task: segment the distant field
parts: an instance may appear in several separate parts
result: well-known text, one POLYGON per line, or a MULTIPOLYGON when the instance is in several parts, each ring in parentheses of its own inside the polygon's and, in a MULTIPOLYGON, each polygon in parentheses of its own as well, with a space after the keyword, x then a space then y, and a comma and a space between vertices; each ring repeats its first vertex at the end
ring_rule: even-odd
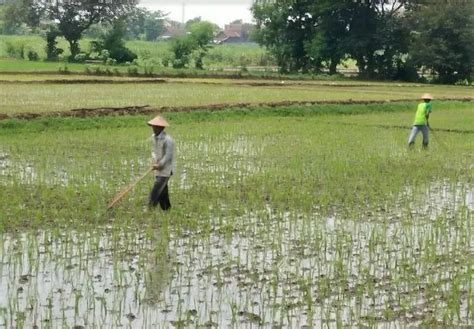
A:
MULTIPOLYGON (((140 106, 148 105, 153 107, 168 106, 204 106, 216 104, 262 103, 289 101, 333 101, 362 100, 416 100, 422 92, 432 92, 437 99, 448 98, 464 98, 472 96, 471 88, 462 87, 434 86, 399 84, 367 84, 363 83, 350 85, 338 84, 334 86, 330 84, 306 84, 293 81, 287 85, 275 83, 267 85, 256 85, 251 81, 236 81, 226 80, 222 83, 218 80, 174 80, 164 83, 84 83, 76 84, 54 83, 18 83, 6 82, 0 83, 0 114, 10 114, 30 112, 36 113, 62 111, 81 108, 140 106)), ((29 76, 22 76, 26 80, 29 76)))
MULTIPOLYGON (((0 60, 0 71, 26 71, 31 70, 40 71, 51 70, 56 71, 60 67, 64 67, 64 63, 41 63, 46 58, 45 45, 45 40, 39 36, 12 36, 0 35, 0 60), (27 63, 19 62, 14 62, 6 63, 2 61, 7 58, 26 59, 28 51, 35 51, 40 56, 40 61, 27 63), (23 58, 19 58, 19 49, 23 49, 23 58)), ((205 67, 215 69, 219 69, 241 67, 245 67, 251 70, 256 67, 261 68, 274 68, 276 64, 275 59, 262 47, 256 44, 229 44, 227 45, 218 45, 212 46, 204 60, 205 67)), ((152 42, 146 41, 132 40, 126 42, 126 46, 138 55, 138 61, 140 65, 144 65, 162 67, 172 56, 170 46, 170 42, 152 42)), ((70 55, 69 46, 64 38, 58 38, 58 47, 64 50, 63 56, 66 58, 70 55)), ((356 63, 352 60, 348 60, 340 65, 338 69, 343 69, 356 70, 356 63)), ((91 39, 82 39, 80 43, 81 50, 85 52, 89 52, 91 39)), ((68 64, 68 69, 72 71, 84 71, 84 64, 68 64)))
MULTIPOLYGON (((255 44, 238 44, 234 45, 218 45, 211 47, 208 54, 205 59, 204 64, 207 66, 219 67, 224 66, 267 66, 274 65, 274 59, 261 47, 255 44)), ((20 49, 24 49, 24 57, 26 60, 28 51, 36 51, 42 60, 46 58, 45 45, 45 40, 39 36, 10 36, 0 35, 0 58, 13 57, 13 50, 17 50, 16 58, 20 49)), ((148 61, 150 65, 156 65, 163 66, 165 59, 169 59, 172 55, 169 42, 154 42, 133 40, 126 42, 126 46, 138 55, 139 62, 143 63, 148 61)), ((68 44, 64 38, 58 38, 58 43, 57 47, 64 50, 64 58, 70 55, 68 44)), ((85 52, 90 52, 90 39, 82 39, 80 43, 81 50, 85 52)))

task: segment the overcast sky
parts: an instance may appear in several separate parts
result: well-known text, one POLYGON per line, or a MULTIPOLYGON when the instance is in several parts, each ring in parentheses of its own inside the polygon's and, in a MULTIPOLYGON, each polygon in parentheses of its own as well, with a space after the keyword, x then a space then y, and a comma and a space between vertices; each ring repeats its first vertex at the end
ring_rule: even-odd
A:
POLYGON ((184 21, 200 16, 203 20, 207 20, 215 23, 222 27, 226 24, 237 19, 241 19, 245 22, 252 22, 252 17, 250 11, 252 0, 140 0, 140 6, 145 7, 151 10, 160 10, 169 13, 168 17, 173 20, 181 22, 183 19, 183 2, 184 4, 184 21))

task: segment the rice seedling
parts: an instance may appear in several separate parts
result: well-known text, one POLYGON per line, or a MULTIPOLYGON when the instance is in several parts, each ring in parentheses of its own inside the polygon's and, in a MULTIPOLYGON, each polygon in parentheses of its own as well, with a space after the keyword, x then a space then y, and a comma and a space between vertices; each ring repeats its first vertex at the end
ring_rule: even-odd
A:
MULTIPOLYGON (((407 131, 369 125, 405 117, 408 112, 380 113, 372 111, 350 116, 322 115, 309 111, 303 117, 297 112, 260 109, 250 115, 238 110, 210 114, 200 113, 170 114, 170 131, 177 143, 178 169, 171 181, 172 211, 144 212, 151 181, 141 184, 114 210, 104 215, 104 209, 111 196, 141 174, 149 164, 148 130, 144 117, 81 119, 52 119, 49 128, 39 123, 13 123, 0 134, 0 276, 0 323, 6 326, 97 327, 242 326, 285 327, 308 326, 334 327, 349 326, 385 327, 396 326, 473 326, 472 281, 472 240, 473 214, 472 157, 464 155, 473 142, 473 135, 445 133, 449 151, 433 142, 428 152, 406 150, 407 131)), ((451 111, 448 104, 437 112, 440 128, 462 125, 473 109, 467 105, 459 111, 451 111)))
MULTIPOLYGON (((416 100, 420 93, 427 88, 421 85, 402 84, 398 85, 382 83, 378 84, 374 83, 370 84, 360 83, 346 86, 342 84, 337 87, 331 85, 318 83, 302 84, 295 82, 288 85, 277 85, 273 84, 263 85, 250 81, 243 81, 236 83, 201 80, 194 81, 191 79, 179 81, 171 79, 166 83, 152 83, 142 80, 126 83, 128 78, 120 78, 123 83, 116 83, 118 78, 111 78, 109 83, 97 83, 101 80, 88 82, 84 77, 77 78, 79 82, 71 85, 60 80, 55 83, 44 83, 44 81, 28 82, 28 76, 19 76, 19 80, 26 83, 12 83, 8 80, 0 84, 0 114, 38 113, 67 111, 84 108, 148 106, 157 107, 167 106, 176 108, 188 106, 198 106, 204 109, 215 104, 224 104, 228 106, 235 106, 241 103, 302 102, 322 101, 345 102, 362 101, 416 100), (68 102, 58 102, 58 99, 64 99, 68 102)), ((472 93, 470 88, 462 87, 431 86, 429 90, 440 99, 449 97, 458 99, 471 98, 472 93)), ((341 108, 340 104, 332 104, 335 110, 341 108)), ((372 104, 372 108, 376 109, 381 104, 372 104)))

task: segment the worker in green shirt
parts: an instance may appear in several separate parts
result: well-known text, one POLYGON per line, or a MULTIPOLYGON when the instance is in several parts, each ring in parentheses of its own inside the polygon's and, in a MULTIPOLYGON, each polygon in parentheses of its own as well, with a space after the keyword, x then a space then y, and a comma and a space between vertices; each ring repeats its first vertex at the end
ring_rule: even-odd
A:
POLYGON ((408 140, 408 144, 410 148, 414 145, 417 134, 421 132, 423 136, 423 142, 422 146, 425 150, 428 146, 429 140, 429 121, 428 123, 429 116, 432 111, 432 106, 430 102, 433 98, 431 94, 426 93, 421 96, 422 102, 418 104, 414 122, 412 130, 408 140))

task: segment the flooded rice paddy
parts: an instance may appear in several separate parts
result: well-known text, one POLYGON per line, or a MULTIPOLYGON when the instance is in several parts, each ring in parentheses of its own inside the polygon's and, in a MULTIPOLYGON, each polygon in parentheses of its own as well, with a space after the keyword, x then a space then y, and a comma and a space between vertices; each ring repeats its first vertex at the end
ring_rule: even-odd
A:
POLYGON ((332 130, 315 118, 266 118, 254 120, 206 122, 199 124, 184 123, 171 126, 170 131, 177 144, 178 169, 171 181, 170 191, 173 208, 169 213, 148 210, 144 207, 152 180, 143 183, 113 211, 106 213, 104 207, 112 196, 146 169, 149 152, 147 127, 34 133, 0 136, 1 231, 0 236, 0 328, 25 327, 117 328, 222 327, 307 328, 355 326, 389 328, 427 326, 474 326, 473 262, 474 240, 472 236, 474 207, 473 158, 464 151, 472 145, 472 136, 449 136, 450 151, 433 144, 428 152, 406 150, 407 132, 355 126, 332 130))

